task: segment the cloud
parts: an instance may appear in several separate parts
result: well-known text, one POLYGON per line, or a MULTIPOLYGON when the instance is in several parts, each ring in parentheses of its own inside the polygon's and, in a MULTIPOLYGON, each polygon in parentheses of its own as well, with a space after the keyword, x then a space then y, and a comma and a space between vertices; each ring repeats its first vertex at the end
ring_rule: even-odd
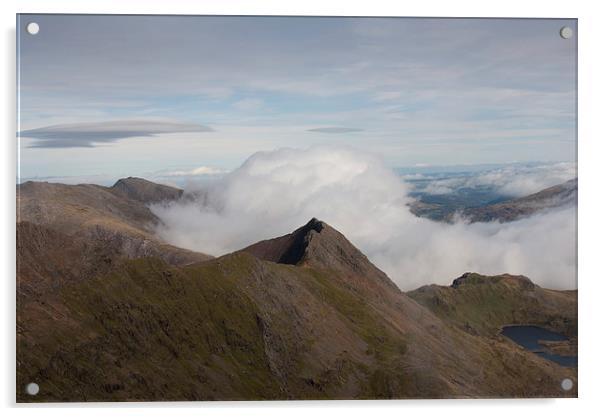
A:
POLYGON ((201 166, 196 168, 188 170, 184 170, 170 171, 162 173, 162 176, 170 177, 171 176, 196 176, 213 175, 217 175, 225 173, 226 171, 218 168, 207 166, 201 166))
POLYGON ((576 177, 577 173, 576 168, 576 163, 570 162, 562 162, 560 163, 544 164, 532 166, 518 166, 499 169, 476 176, 470 183, 489 185, 497 187, 502 194, 518 197, 537 192, 545 188, 565 182, 576 177))
POLYGON ((519 164, 472 173, 464 176, 431 180, 421 191, 428 194, 438 195, 451 193, 461 188, 469 188, 488 187, 503 195, 511 197, 522 197, 539 191, 545 188, 560 184, 576 177, 577 176, 576 163, 572 162, 561 162, 557 163, 519 164))
MULTIPOLYGON (((575 20, 531 19, 432 19, 334 18, 199 16, 183 20, 176 16, 145 16, 36 15, 45 36, 20 38, 20 118, 24 130, 43 125, 112 118, 162 117, 194 120, 199 116, 225 127, 271 127, 279 146, 299 143, 296 137, 291 139, 285 130, 294 123, 304 135, 307 128, 326 126, 360 126, 371 133, 369 147, 381 149, 396 166, 422 161, 435 164, 571 159, 575 151, 575 63, 577 36, 568 42, 557 36, 559 26, 576 24, 575 20), (237 111, 234 106, 253 107, 253 100, 262 101, 269 111, 237 111)), ((245 130, 235 138, 256 149, 264 149, 265 136, 251 141, 245 130)), ((354 140, 364 134, 339 135, 354 140)), ((41 152, 35 150, 34 171, 41 152)), ((169 164, 189 164, 179 159, 169 164)), ((60 147, 71 142, 54 143, 60 147)))
POLYGON ((22 137, 32 138, 37 140, 29 147, 42 148, 94 147, 98 144, 113 142, 120 139, 135 137, 148 137, 163 133, 192 132, 212 132, 212 128, 203 125, 147 120, 120 120, 116 121, 65 124, 55 125, 22 131, 18 134, 22 137))
POLYGON ((223 175, 229 171, 211 166, 200 166, 196 168, 184 170, 165 170, 153 173, 152 177, 156 179, 159 178, 186 178, 190 179, 197 178, 205 176, 216 176, 223 175))
POLYGON ((164 223, 156 229, 157 233, 170 243, 203 252, 218 255, 242 248, 254 242, 288 233, 314 217, 325 221, 343 233, 405 291, 429 283, 447 284, 467 270, 488 274, 510 273, 526 275, 542 286, 554 288, 574 288, 576 284, 576 218, 574 205, 510 223, 444 224, 413 216, 407 208, 409 186, 377 157, 348 147, 318 146, 304 150, 282 149, 254 154, 236 170, 204 186, 198 197, 166 205, 153 205, 152 209, 164 223))
POLYGON ((324 127, 322 128, 317 128, 309 129, 308 131, 312 132, 325 133, 337 134, 346 133, 350 133, 363 131, 363 129, 356 128, 336 127, 324 127))

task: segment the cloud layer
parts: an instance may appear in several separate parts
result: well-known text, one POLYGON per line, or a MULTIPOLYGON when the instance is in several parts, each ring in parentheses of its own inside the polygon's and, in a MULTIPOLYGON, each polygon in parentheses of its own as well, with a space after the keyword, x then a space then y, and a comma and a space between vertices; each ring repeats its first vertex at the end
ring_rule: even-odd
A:
POLYGON ((486 187, 491 188, 500 194, 512 197, 522 197, 552 186, 565 182, 577 176, 576 163, 570 162, 561 162, 557 163, 551 163, 520 165, 512 165, 470 174, 463 176, 440 179, 431 181, 421 192, 432 194, 446 194, 451 193, 461 188, 471 188, 486 187))
POLYGON ((184 170, 168 171, 163 174, 163 176, 170 177, 174 176, 177 177, 191 177, 209 175, 219 175, 225 173, 225 171, 218 168, 207 166, 202 166, 188 170, 184 170))
POLYGON ((409 186, 392 171, 384 166, 379 158, 344 147, 320 146, 305 150, 285 149, 254 154, 238 169, 203 187, 192 200, 188 199, 165 206, 152 206, 153 210, 164 222, 156 231, 172 244, 217 255, 239 249, 256 241, 288 233, 314 217, 325 221, 343 233, 404 290, 432 283, 447 284, 466 270, 488 274, 509 273, 527 275, 540 285, 555 288, 574 288, 576 284, 576 207, 568 207, 507 224, 490 223, 469 225, 464 223, 444 224, 413 216, 407 208, 409 186))
POLYGON ((112 121, 85 123, 62 124, 21 131, 19 136, 37 139, 30 147, 41 148, 93 147, 98 144, 112 142, 121 139, 135 137, 146 137, 164 133, 191 132, 209 132, 214 130, 210 127, 193 124, 146 120, 121 120, 112 121))

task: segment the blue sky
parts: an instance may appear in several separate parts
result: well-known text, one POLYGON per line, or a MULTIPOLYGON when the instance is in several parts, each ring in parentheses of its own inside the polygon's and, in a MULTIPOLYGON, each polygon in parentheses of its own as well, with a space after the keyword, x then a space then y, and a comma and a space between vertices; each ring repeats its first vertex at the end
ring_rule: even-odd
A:
POLYGON ((539 161, 574 161, 575 153, 576 20, 235 17, 193 17, 20 15, 19 20, 19 127, 21 134, 20 174, 22 178, 56 176, 90 177, 140 175, 155 171, 209 168, 225 171, 236 167, 255 151, 326 143, 348 145, 380 155, 389 166, 442 165, 539 161), (561 26, 572 26, 575 36, 567 40, 558 36, 561 26), (38 35, 27 35, 25 27, 31 20, 40 24, 38 35))

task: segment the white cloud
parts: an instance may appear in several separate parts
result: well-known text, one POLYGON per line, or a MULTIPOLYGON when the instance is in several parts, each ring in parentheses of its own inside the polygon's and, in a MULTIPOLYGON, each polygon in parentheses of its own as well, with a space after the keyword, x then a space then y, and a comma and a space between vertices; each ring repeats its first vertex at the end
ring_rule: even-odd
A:
POLYGON ((464 176, 434 180, 427 184, 421 191, 427 193, 436 195, 453 193, 457 188, 474 188, 482 186, 491 187, 501 194, 513 197, 522 197, 539 191, 545 188, 560 184, 576 177, 577 176, 576 163, 572 162, 560 162, 558 163, 545 163, 532 165, 512 165, 464 176))
POLYGON ((466 181, 461 179, 455 178, 447 178, 449 179, 434 180, 426 185, 421 191, 428 194, 435 195, 450 194, 462 184, 466 181))
POLYGON ((574 206, 510 223, 464 224, 442 224, 413 216, 406 206, 409 187, 393 172, 385 167, 377 157, 346 147, 318 146, 306 150, 284 149, 254 154, 239 168, 219 179, 204 186, 201 199, 151 208, 165 223, 156 231, 171 244, 218 255, 242 248, 256 241, 285 234, 302 225, 314 216, 323 220, 343 233, 404 290, 431 283, 448 284, 463 272, 472 271, 488 274, 507 273, 527 275, 537 283, 551 288, 574 288, 576 284, 575 233, 576 222, 574 206))
POLYGON ((483 174, 474 178, 475 182, 479 184, 492 185, 498 187, 501 193, 511 196, 524 196, 538 191, 544 188, 559 184, 576 177, 576 163, 568 162, 547 164, 532 166, 520 166, 501 169, 483 174))
POLYGON ((98 122, 75 123, 54 125, 33 129, 20 131, 18 136, 36 139, 31 146, 41 148, 93 147, 100 144, 113 142, 121 139, 154 136, 163 133, 194 132, 212 132, 213 128, 197 124, 148 119, 146 120, 117 120, 98 122))
POLYGON ((207 166, 201 166, 196 168, 188 170, 182 170, 170 171, 162 173, 162 176, 170 177, 171 176, 193 176, 214 175, 218 175, 227 172, 218 168, 207 166))

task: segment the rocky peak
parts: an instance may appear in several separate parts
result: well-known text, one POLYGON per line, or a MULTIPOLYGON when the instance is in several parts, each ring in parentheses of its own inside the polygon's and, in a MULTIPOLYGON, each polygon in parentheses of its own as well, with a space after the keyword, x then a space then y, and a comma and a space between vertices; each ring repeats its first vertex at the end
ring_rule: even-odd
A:
POLYGON ((289 264, 302 266, 306 265, 317 268, 333 270, 347 274, 372 278, 384 283, 388 286, 397 288, 384 273, 370 262, 368 258, 358 249, 342 234, 324 222, 313 217, 308 223, 287 235, 269 240, 261 241, 248 247, 243 250, 261 259, 284 264, 289 264))
POLYGON ((491 285, 496 284, 503 284, 520 288, 530 290, 535 288, 535 284, 528 278, 526 276, 505 274, 494 276, 487 276, 472 272, 466 272, 461 276, 453 280, 451 287, 455 289, 468 285, 478 285, 487 284, 491 285))
POLYGON ((283 236, 268 240, 261 241, 244 249, 244 251, 248 252, 259 258, 277 263, 297 265, 301 263, 305 256, 313 234, 319 234, 325 228, 326 224, 313 217, 308 223, 289 234, 283 236))

